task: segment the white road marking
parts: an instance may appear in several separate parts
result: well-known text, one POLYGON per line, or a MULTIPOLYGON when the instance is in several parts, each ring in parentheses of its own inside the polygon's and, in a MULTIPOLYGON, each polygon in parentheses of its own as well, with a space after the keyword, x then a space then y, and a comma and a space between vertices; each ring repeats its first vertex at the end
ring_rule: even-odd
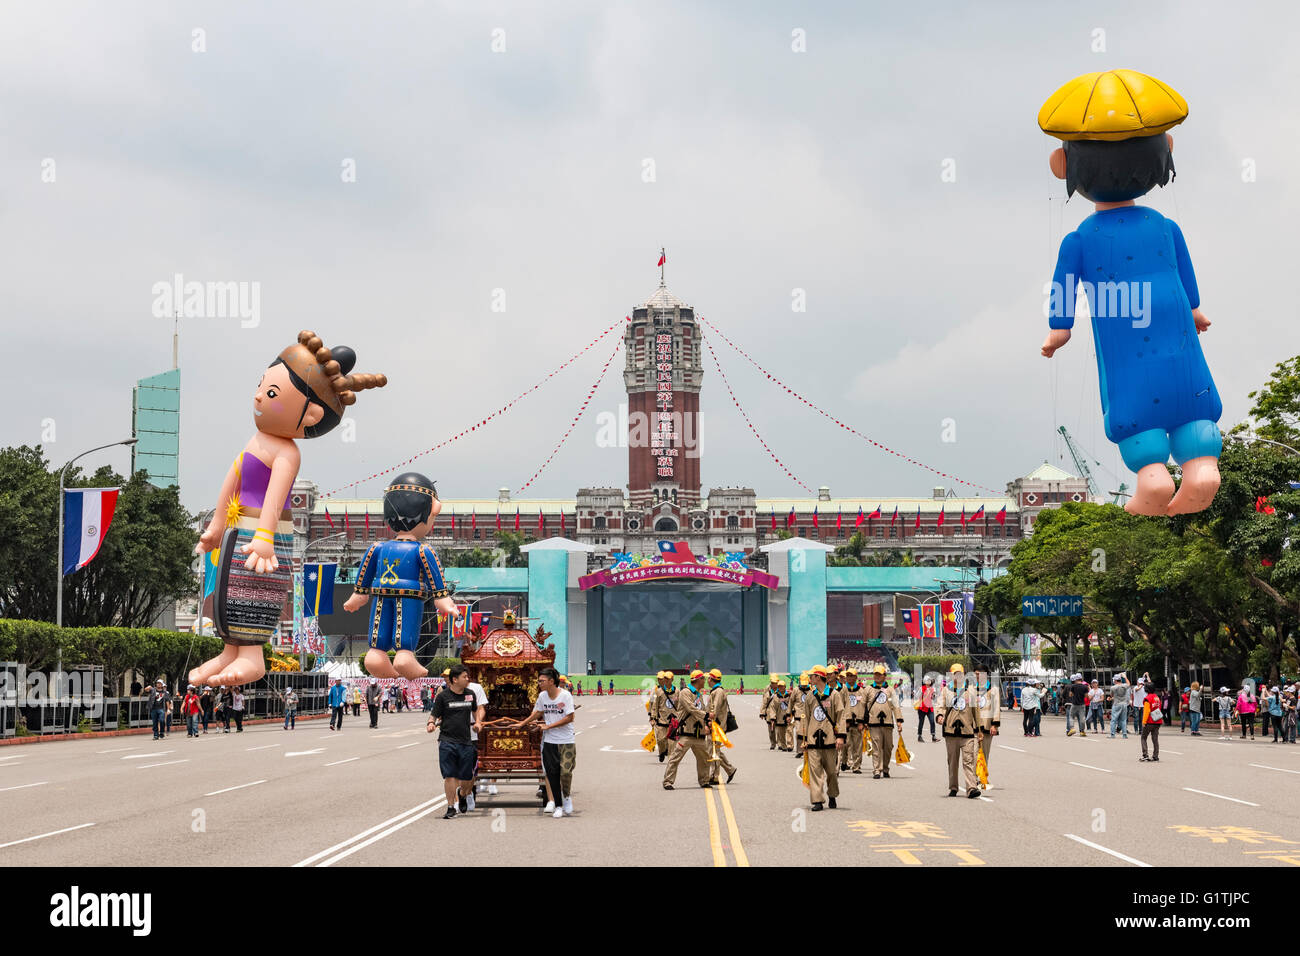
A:
POLYGON ((327 763, 323 766, 332 766, 354 761, 359 760, 359 757, 354 756, 349 758, 327 763))
POLYGON ((1185 755, 1181 752, 1171 750, 1167 748, 1162 752, 1177 755, 1185 755))
POLYGON ((145 765, 140 765, 137 769, 147 769, 155 767, 171 765, 188 762, 188 758, 184 758, 177 760, 145 765))
POLYGON ((1025 753, 1026 751, 1020 748, 1012 747, 1008 745, 1003 744, 999 744, 1000 749, 1005 749, 1017 752, 1025 753))
POLYGON ((1091 769, 1102 772, 1111 773, 1114 771, 1107 769, 1072 761, 1068 761, 1069 764, 1088 769, 1091 769))
POLYGON ((987 802, 995 802, 991 799, 982 795, 978 798, 982 801, 987 802))
POLYGON ((445 797, 440 799, 428 808, 351 847, 317 864, 318 867, 327 867, 338 861, 347 857, 430 814, 435 812, 445 806, 446 802, 445 797))
POLYGON ((1111 849, 1072 834, 1062 834, 1067 838, 1105 853, 1139 867, 1150 868, 1152 864, 1149 864, 1111 849))
POLYGON ((32 783, 21 785, 0 788, 0 792, 29 788, 48 784, 47 780, 42 782, 32 783))
POLYGON ((406 749, 406 748, 420 745, 420 741, 404 744, 397 747, 394 749, 406 749))
POLYGON ((139 747, 120 747, 107 750, 98 751, 95 753, 100 755, 140 749, 139 747))
POLYGON ((312 755, 324 752, 325 748, 316 748, 310 750, 298 752, 287 752, 283 755, 287 758, 306 755, 312 755))
POLYGON ((336 851, 368 836, 411 814, 436 804, 445 805, 445 797, 439 797, 418 805, 392 817, 362 832, 295 864, 296 868, 310 865, 336 851))
POLYGON ((1231 797, 1187 787, 1184 787, 1183 790, 1200 794, 1214 797, 1225 800, 1255 807, 1259 807, 1259 804, 1231 797))
POLYGON ((265 783, 265 779, 226 788, 216 791, 205 793, 204 796, 210 796, 217 795, 265 783))
POLYGON ((27 756, 27 754, 15 754, 7 756, 3 757, 0 757, 0 761, 5 761, 17 759, 27 756))
POLYGON ((606 745, 599 748, 602 752, 625 753, 646 753, 646 751, 639 749, 622 749, 616 750, 610 745, 606 745))
POLYGON ((172 753, 174 751, 162 751, 160 752, 152 752, 148 753, 131 755, 119 758, 123 760, 138 759, 151 759, 155 757, 172 753))
POLYGON ((277 743, 275 744, 270 744, 256 747, 246 748, 246 752, 256 751, 258 750, 275 748, 281 745, 277 743))
POLYGON ((1300 771, 1274 767, 1270 766, 1251 763, 1250 766, 1264 769, 1268 769, 1280 772, 1284 772, 1294 774, 1300 774, 1300 771))
POLYGON ((5 843, 0 844, 0 849, 60 834, 94 826, 94 823, 87 823, 58 830, 5 843))

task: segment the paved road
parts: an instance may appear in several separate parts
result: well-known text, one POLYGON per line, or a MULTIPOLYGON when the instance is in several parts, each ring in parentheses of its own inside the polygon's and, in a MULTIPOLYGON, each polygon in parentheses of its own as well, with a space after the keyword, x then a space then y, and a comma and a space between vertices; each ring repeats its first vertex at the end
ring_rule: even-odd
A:
POLYGON ((435 743, 420 714, 383 715, 377 731, 355 717, 337 734, 322 721, 303 722, 291 733, 272 725, 193 739, 175 733, 162 742, 136 736, 0 748, 0 866, 152 865, 212 862, 216 853, 229 864, 353 866, 459 858, 505 863, 628 865, 672 861, 700 865, 778 865, 797 859, 885 866, 982 865, 1300 865, 1300 812, 1292 795, 1300 779, 1300 745, 1190 737, 1167 730, 1160 764, 1139 764, 1138 739, 1065 738, 1061 720, 1045 720, 1043 739, 1024 739, 1016 725, 996 743, 990 767, 993 787, 982 800, 948 799, 942 744, 915 744, 914 725, 908 729, 914 761, 887 780, 845 776, 839 810, 811 814, 793 756, 770 751, 756 715, 757 697, 732 698, 742 729, 733 735, 737 779, 713 791, 697 790, 688 756, 673 792, 661 789, 662 765, 637 747, 646 728, 640 699, 581 697, 574 817, 558 820, 541 815, 531 786, 505 789, 467 817, 444 822, 435 743))

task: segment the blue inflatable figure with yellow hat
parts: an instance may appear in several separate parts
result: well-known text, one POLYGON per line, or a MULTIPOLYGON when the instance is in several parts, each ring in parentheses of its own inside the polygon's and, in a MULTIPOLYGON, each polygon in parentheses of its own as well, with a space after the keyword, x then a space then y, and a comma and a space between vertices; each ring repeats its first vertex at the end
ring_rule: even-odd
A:
POLYGON ((1066 182, 1067 197, 1077 191, 1095 204, 1095 211, 1061 242, 1049 303, 1049 332, 1040 352, 1049 358, 1070 339, 1077 291, 1082 285, 1091 310, 1105 432, 1118 446, 1125 465, 1137 474, 1137 489, 1125 507, 1131 513, 1149 515, 1196 513, 1208 507, 1219 486, 1218 459, 1223 445, 1217 423, 1223 407, 1197 338, 1211 325, 1202 312, 1192 262, 1179 225, 1150 208, 1136 205, 1134 200, 1175 177, 1170 129, 1187 117, 1187 103, 1177 92, 1154 78, 1128 69, 1082 75, 1059 88, 1040 109, 1040 129, 1064 142, 1050 156, 1051 171, 1066 182), (1183 471, 1177 491, 1167 466, 1170 455, 1183 471))

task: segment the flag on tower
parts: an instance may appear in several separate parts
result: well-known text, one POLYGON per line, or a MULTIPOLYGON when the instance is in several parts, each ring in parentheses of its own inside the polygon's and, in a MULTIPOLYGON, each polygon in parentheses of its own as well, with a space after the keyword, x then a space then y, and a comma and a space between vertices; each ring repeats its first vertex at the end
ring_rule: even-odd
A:
POLYGON ((114 514, 119 488, 64 490, 63 559, 63 574, 69 574, 85 566, 94 558, 101 546, 114 514))
POLYGON ((657 266, 661 267, 666 264, 666 254, 661 252, 660 256, 657 263, 657 266))

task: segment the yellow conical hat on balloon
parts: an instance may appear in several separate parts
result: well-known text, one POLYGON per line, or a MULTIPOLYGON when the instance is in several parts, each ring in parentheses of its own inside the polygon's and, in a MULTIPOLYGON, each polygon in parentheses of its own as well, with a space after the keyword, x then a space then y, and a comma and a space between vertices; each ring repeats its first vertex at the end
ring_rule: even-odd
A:
POLYGON ((1039 127, 1046 133, 1065 141, 1080 140, 1118 141, 1162 133, 1181 123, 1188 115, 1187 103, 1180 94, 1157 79, 1136 71, 1122 69, 1082 75, 1063 85, 1044 103, 1038 114, 1039 127))

